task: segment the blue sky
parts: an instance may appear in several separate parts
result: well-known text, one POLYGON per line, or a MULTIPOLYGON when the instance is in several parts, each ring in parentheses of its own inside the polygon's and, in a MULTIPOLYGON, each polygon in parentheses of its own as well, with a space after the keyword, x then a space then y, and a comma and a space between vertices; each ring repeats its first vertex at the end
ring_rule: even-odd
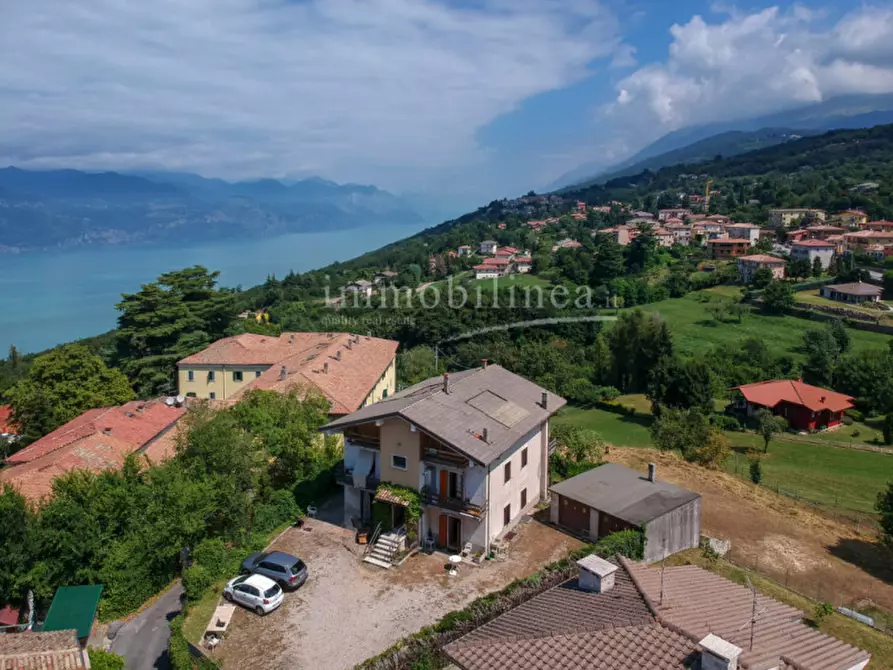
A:
POLYGON ((229 178, 321 176, 341 182, 372 183, 391 190, 473 203, 541 187, 581 164, 618 161, 667 132, 686 125, 754 116, 847 94, 893 92, 893 8, 890 3, 860 4, 831 0, 794 4, 643 0, 188 0, 81 0, 5 3, 0 39, 0 163, 35 168, 168 169, 229 178))

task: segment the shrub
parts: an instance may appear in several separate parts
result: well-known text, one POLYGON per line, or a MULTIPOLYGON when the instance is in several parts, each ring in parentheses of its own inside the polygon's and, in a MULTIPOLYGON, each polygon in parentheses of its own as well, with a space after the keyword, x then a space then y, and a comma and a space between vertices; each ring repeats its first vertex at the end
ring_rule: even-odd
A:
POLYGON ((88 647, 88 656, 92 670, 124 670, 125 666, 125 659, 118 655, 102 649, 94 647, 88 647))
POLYGON ((852 426, 854 422, 853 418, 849 416, 845 415, 842 417, 842 421, 843 425, 848 426, 852 426))
POLYGON ((762 471, 761 460, 758 458, 754 458, 751 462, 749 471, 751 480, 753 483, 758 485, 761 484, 762 478, 762 471))
POLYGON ((197 563, 185 570, 182 576, 182 583, 185 594, 189 601, 194 601, 199 600, 207 589, 210 588, 214 581, 214 575, 206 568, 202 565, 197 563))
POLYGON ((845 412, 845 416, 850 417, 853 421, 860 422, 864 421, 864 413, 856 409, 850 409, 845 412))
POLYGON ((742 430, 741 422, 735 417, 723 414, 712 414, 710 417, 710 423, 724 431, 738 431, 742 430))
POLYGON ((255 509, 254 520, 254 531, 259 532, 268 532, 287 522, 293 522, 300 516, 301 511, 292 493, 286 490, 276 490, 271 495, 269 501, 258 504, 255 509))
POLYGON ((230 553, 222 539, 218 538, 209 538, 199 543, 193 552, 192 557, 194 563, 199 564, 203 567, 211 574, 217 576, 221 575, 228 569, 229 557, 230 553))
POLYGON ((637 530, 625 530, 610 534, 597 542, 594 547, 594 552, 603 557, 611 556, 617 553, 634 560, 640 560, 644 558, 645 538, 644 532, 637 530))
POLYGON ((834 606, 827 602, 817 603, 815 607, 812 619, 814 623, 818 628, 825 619, 834 612, 834 606))

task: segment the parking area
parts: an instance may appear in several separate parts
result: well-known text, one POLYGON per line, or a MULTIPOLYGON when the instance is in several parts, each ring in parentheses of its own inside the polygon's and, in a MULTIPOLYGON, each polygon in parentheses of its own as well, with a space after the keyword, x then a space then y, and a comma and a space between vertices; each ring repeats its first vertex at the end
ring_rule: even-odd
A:
POLYGON ((459 609, 480 595, 498 589, 581 546, 578 541, 534 520, 520 524, 505 556, 477 567, 463 565, 458 576, 450 577, 444 567, 447 558, 442 554, 413 556, 398 568, 385 570, 361 563, 362 547, 354 543, 354 533, 321 520, 309 520, 302 529, 291 528, 276 541, 272 548, 302 557, 311 571, 307 583, 295 593, 287 593, 282 607, 263 618, 238 608, 223 643, 213 652, 226 668, 261 667, 269 668, 346 669, 382 651, 407 634, 431 624, 450 611, 459 609))

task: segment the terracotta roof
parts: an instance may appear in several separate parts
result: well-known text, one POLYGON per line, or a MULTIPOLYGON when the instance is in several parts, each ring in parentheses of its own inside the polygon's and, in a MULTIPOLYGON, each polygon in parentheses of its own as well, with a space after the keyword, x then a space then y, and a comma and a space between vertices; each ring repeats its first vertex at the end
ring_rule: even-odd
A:
POLYGON ((6 462, 13 465, 27 463, 51 454, 65 447, 79 443, 81 447, 86 440, 119 444, 133 451, 142 446, 180 418, 185 411, 183 407, 168 406, 162 399, 149 401, 132 401, 119 406, 94 409, 88 411, 7 458, 6 462))
POLYGON ((779 403, 784 401, 797 405, 802 405, 815 412, 829 410, 835 412, 853 408, 853 397, 807 384, 797 380, 774 380, 742 385, 734 388, 740 391, 747 401, 756 404, 767 407, 774 407, 779 403))
POLYGON ((36 504, 52 493, 52 485, 55 478, 73 470, 83 469, 95 472, 119 468, 130 454, 151 449, 155 463, 173 454, 173 443, 164 442, 156 447, 153 442, 171 438, 165 435, 185 413, 185 408, 166 405, 163 400, 149 401, 133 401, 119 407, 91 410, 13 455, 6 460, 14 466, 0 471, 0 482, 11 485, 30 501, 36 504))
POLYGON ((818 225, 809 226, 802 230, 805 230, 811 232, 844 232, 844 229, 839 227, 828 225, 822 225, 820 224, 818 225))
POLYGON ((650 567, 619 558, 663 622, 675 627, 694 639, 701 639, 711 633, 743 649, 738 663, 743 668, 755 670, 788 666, 800 670, 838 670, 852 667, 870 658, 870 654, 822 633, 803 623, 803 612, 764 595, 756 595, 757 618, 752 649, 750 640, 754 595, 750 589, 695 566, 664 567, 650 567))
POLYGON ((837 246, 832 243, 825 240, 811 239, 806 240, 800 240, 793 243, 792 246, 807 247, 832 247, 837 246))
POLYGON ((786 264, 786 260, 766 254, 755 254, 753 255, 742 256, 738 258, 738 262, 747 261, 758 263, 782 265, 786 264))
POLYGON ((11 414, 11 407, 8 405, 0 405, 0 434, 15 434, 16 430, 12 423, 11 414))
POLYGON ((515 258, 515 263, 518 264, 528 264, 532 263, 532 258, 528 256, 519 256, 515 258))
POLYGON ((83 655, 74 630, 62 630, 49 632, 28 632, 0 635, 0 670, 73 670, 85 668, 83 655))
POLYGON ((893 229, 893 221, 881 220, 876 221, 870 221, 861 225, 872 227, 890 228, 893 229))
POLYGON ((730 223, 723 226, 727 229, 729 228, 742 229, 757 229, 761 226, 751 223, 730 223))
POLYGON ((284 392, 294 388, 300 389, 315 388, 331 402, 330 414, 347 414, 359 408, 393 362, 399 343, 395 341, 343 333, 284 333, 279 339, 285 341, 275 349, 291 353, 280 358, 258 377, 229 398, 236 401, 250 390, 269 390, 284 392), (290 339, 290 335, 295 335, 294 344, 290 339), (284 366, 285 377, 281 374, 284 366))
POLYGON ((484 260, 482 264, 484 266, 491 266, 496 268, 503 267, 509 265, 511 261, 507 259, 503 258, 495 258, 491 257, 484 260))
POLYGON ((19 608, 14 607, 10 604, 0 608, 0 626, 13 626, 18 623, 19 615, 19 608))
POLYGON ((498 365, 492 364, 486 367, 462 371, 448 376, 449 392, 444 392, 444 377, 433 377, 326 425, 321 430, 342 430, 347 427, 393 417, 402 419, 421 428, 450 446, 480 463, 488 464, 521 440, 564 405, 566 401, 524 378, 514 374, 498 365), (544 392, 547 399, 547 408, 541 406, 544 392), (486 430, 487 439, 482 438, 486 430))
POLYGON ((843 234, 845 239, 859 239, 863 238, 868 239, 886 239, 893 238, 893 231, 888 232, 886 231, 861 230, 847 233, 843 234))
POLYGON ((855 282, 837 285, 829 285, 824 288, 832 289, 840 293, 861 296, 879 296, 884 292, 881 287, 862 282, 855 282))
POLYGON ((475 266, 471 269, 478 271, 488 271, 497 272, 501 269, 497 265, 489 264, 480 264, 475 266))

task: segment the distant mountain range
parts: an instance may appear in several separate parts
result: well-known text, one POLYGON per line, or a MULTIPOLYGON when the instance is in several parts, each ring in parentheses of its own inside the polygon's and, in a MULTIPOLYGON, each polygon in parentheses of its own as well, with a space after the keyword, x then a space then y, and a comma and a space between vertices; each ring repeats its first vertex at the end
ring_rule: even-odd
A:
POLYGON ((830 130, 866 128, 893 122, 893 95, 858 95, 840 97, 782 112, 751 119, 686 127, 669 133, 618 164, 607 166, 602 163, 589 163, 563 175, 550 186, 550 190, 577 188, 591 184, 607 182, 618 177, 637 174, 647 169, 653 171, 671 165, 709 160, 718 155, 729 157, 788 141, 794 136, 804 136, 820 134, 830 130))
POLYGON ((131 174, 112 172, 92 173, 75 170, 29 171, 11 167, 0 170, 0 251, 17 251, 99 244, 128 244, 178 241, 185 243, 242 236, 264 236, 288 233, 351 228, 381 224, 416 224, 422 220, 410 204, 395 195, 371 186, 336 183, 317 178, 285 183, 272 178, 234 183, 187 173, 146 172, 131 174))

